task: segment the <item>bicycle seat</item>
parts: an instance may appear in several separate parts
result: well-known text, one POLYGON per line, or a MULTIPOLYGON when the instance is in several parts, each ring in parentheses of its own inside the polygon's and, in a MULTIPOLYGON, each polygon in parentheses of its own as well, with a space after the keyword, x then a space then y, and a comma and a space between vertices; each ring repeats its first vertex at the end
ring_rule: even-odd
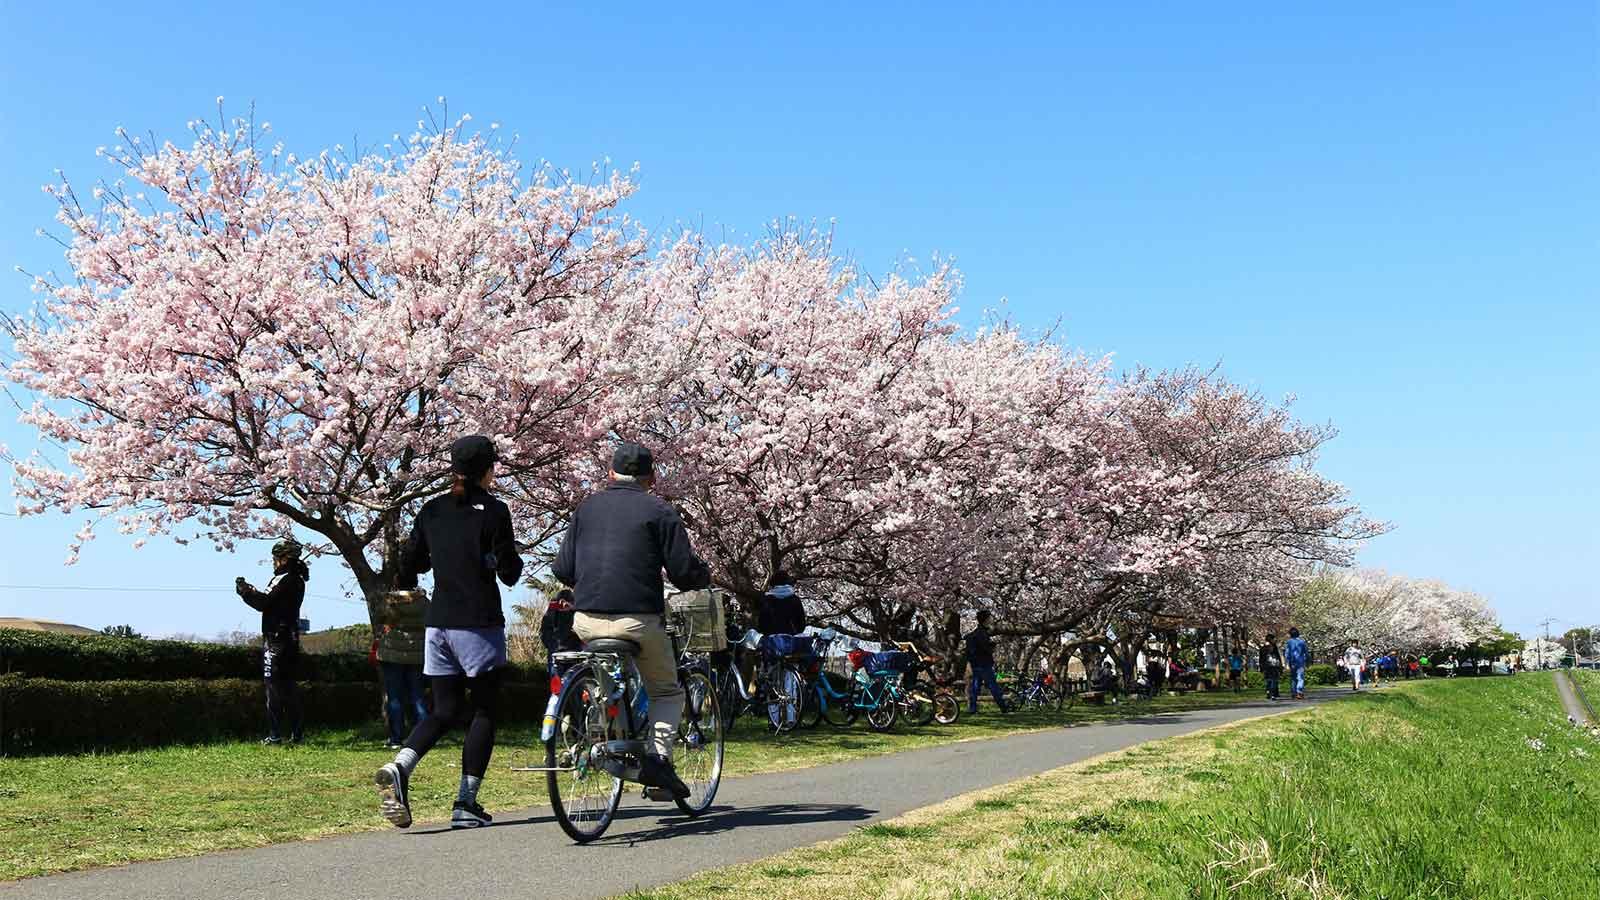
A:
POLYGON ((630 656, 635 656, 639 654, 641 649, 639 644, 631 640, 615 638, 600 638, 583 643, 583 652, 603 654, 614 654, 630 656))

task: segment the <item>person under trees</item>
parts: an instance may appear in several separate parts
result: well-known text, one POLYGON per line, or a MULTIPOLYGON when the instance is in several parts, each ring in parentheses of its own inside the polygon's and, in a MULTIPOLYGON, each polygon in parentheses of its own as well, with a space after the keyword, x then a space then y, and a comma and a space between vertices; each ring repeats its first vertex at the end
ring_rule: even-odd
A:
POLYGON ((261 613, 263 672, 269 728, 264 744, 275 745, 286 739, 296 744, 303 740, 303 706, 297 681, 300 653, 300 613, 310 569, 302 558, 303 546, 292 539, 284 539, 274 544, 271 553, 274 578, 266 591, 258 590, 242 577, 236 579, 236 591, 246 604, 261 613))
POLYGON ((1280 700, 1279 683, 1283 668, 1283 658, 1278 647, 1275 634, 1269 632, 1259 650, 1259 668, 1263 675, 1267 700, 1280 700))
POLYGON ((977 615, 976 627, 965 638, 966 661, 970 670, 968 695, 970 714, 977 714, 980 688, 987 688, 1000 712, 1004 714, 1009 712, 1002 690, 996 678, 994 644, 988 628, 993 615, 987 610, 982 610, 977 615))
POLYGON ((400 562, 402 579, 414 587, 417 574, 433 572, 434 592, 427 616, 424 671, 433 689, 434 709, 411 733, 392 762, 381 767, 375 775, 383 817, 398 828, 410 827, 409 780, 420 760, 448 730, 459 724, 465 726, 460 782, 451 815, 451 828, 473 828, 491 824, 493 819, 476 800, 494 747, 502 670, 508 665, 504 614, 496 578, 507 587, 516 585, 524 566, 514 540, 514 529, 509 507, 491 493, 499 452, 489 437, 474 435, 458 439, 449 446, 453 477, 450 491, 422 505, 400 562))
POLYGON ((779 571, 772 576, 772 584, 763 595, 759 605, 756 629, 764 635, 771 634, 799 635, 806 629, 806 615, 802 599, 799 595, 794 580, 787 572, 779 571))

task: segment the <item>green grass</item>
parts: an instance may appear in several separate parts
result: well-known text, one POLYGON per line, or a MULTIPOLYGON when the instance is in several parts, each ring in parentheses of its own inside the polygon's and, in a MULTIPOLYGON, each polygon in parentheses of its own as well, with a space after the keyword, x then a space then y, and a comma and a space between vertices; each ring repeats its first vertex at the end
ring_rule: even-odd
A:
MULTIPOLYGON (((656 900, 698 897, 890 897, 902 900, 1032 898, 1593 898, 1600 881, 1600 735, 1568 726, 1550 675, 1437 680, 1396 687, 1282 716, 1258 719, 1139 748, 930 807, 827 844, 792 851, 753 867, 722 869, 636 896, 656 900), (887 847, 895 865, 877 865, 887 847)), ((1586 672, 1585 688, 1600 691, 1600 678, 1586 672)))
MULTIPOLYGON (((265 747, 249 741, 126 752, 0 759, 0 881, 95 866, 187 855, 387 827, 377 815, 370 779, 375 768, 392 756, 381 748, 381 733, 375 730, 319 732, 299 747, 265 747)), ((793 769, 938 744, 1109 718, 1120 714, 1226 705, 1255 695, 1197 694, 1130 707, 1078 707, 1063 713, 1025 713, 1003 718, 986 712, 950 727, 933 726, 879 735, 858 727, 840 731, 824 727, 775 739, 749 719, 742 719, 729 738, 726 771, 731 776, 793 769)), ((519 809, 547 802, 542 776, 504 771, 510 765, 542 765, 542 747, 534 751, 536 732, 528 726, 503 728, 480 799, 491 810, 519 809)), ((459 775, 459 744, 446 741, 423 762, 412 784, 413 806, 421 820, 447 819, 459 775)))

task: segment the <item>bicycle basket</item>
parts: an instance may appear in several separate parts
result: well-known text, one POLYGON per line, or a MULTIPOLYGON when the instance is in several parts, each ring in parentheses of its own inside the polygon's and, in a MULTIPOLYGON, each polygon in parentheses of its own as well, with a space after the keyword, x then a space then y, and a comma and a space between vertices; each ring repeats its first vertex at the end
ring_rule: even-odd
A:
POLYGON ((680 631, 688 635, 688 642, 683 649, 696 652, 720 652, 728 647, 724 608, 720 597, 714 590, 697 590, 677 593, 669 596, 667 602, 670 617, 676 620, 680 631))

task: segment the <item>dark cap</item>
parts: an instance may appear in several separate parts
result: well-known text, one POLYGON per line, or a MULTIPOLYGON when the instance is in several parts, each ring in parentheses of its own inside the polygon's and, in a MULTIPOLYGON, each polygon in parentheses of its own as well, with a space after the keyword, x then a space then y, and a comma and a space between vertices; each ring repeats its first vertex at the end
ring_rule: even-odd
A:
POLYGON ((618 445, 614 451, 611 469, 618 474, 635 477, 647 477, 653 475, 653 458, 650 450, 638 444, 625 442, 618 445))
POLYGON ((284 539, 273 545, 271 552, 273 557, 299 560, 303 553, 303 548, 300 543, 292 539, 284 539))
POLYGON ((495 446, 489 438, 481 435, 473 435, 457 439, 451 446, 451 471, 470 481, 476 481, 489 471, 498 458, 495 446))

